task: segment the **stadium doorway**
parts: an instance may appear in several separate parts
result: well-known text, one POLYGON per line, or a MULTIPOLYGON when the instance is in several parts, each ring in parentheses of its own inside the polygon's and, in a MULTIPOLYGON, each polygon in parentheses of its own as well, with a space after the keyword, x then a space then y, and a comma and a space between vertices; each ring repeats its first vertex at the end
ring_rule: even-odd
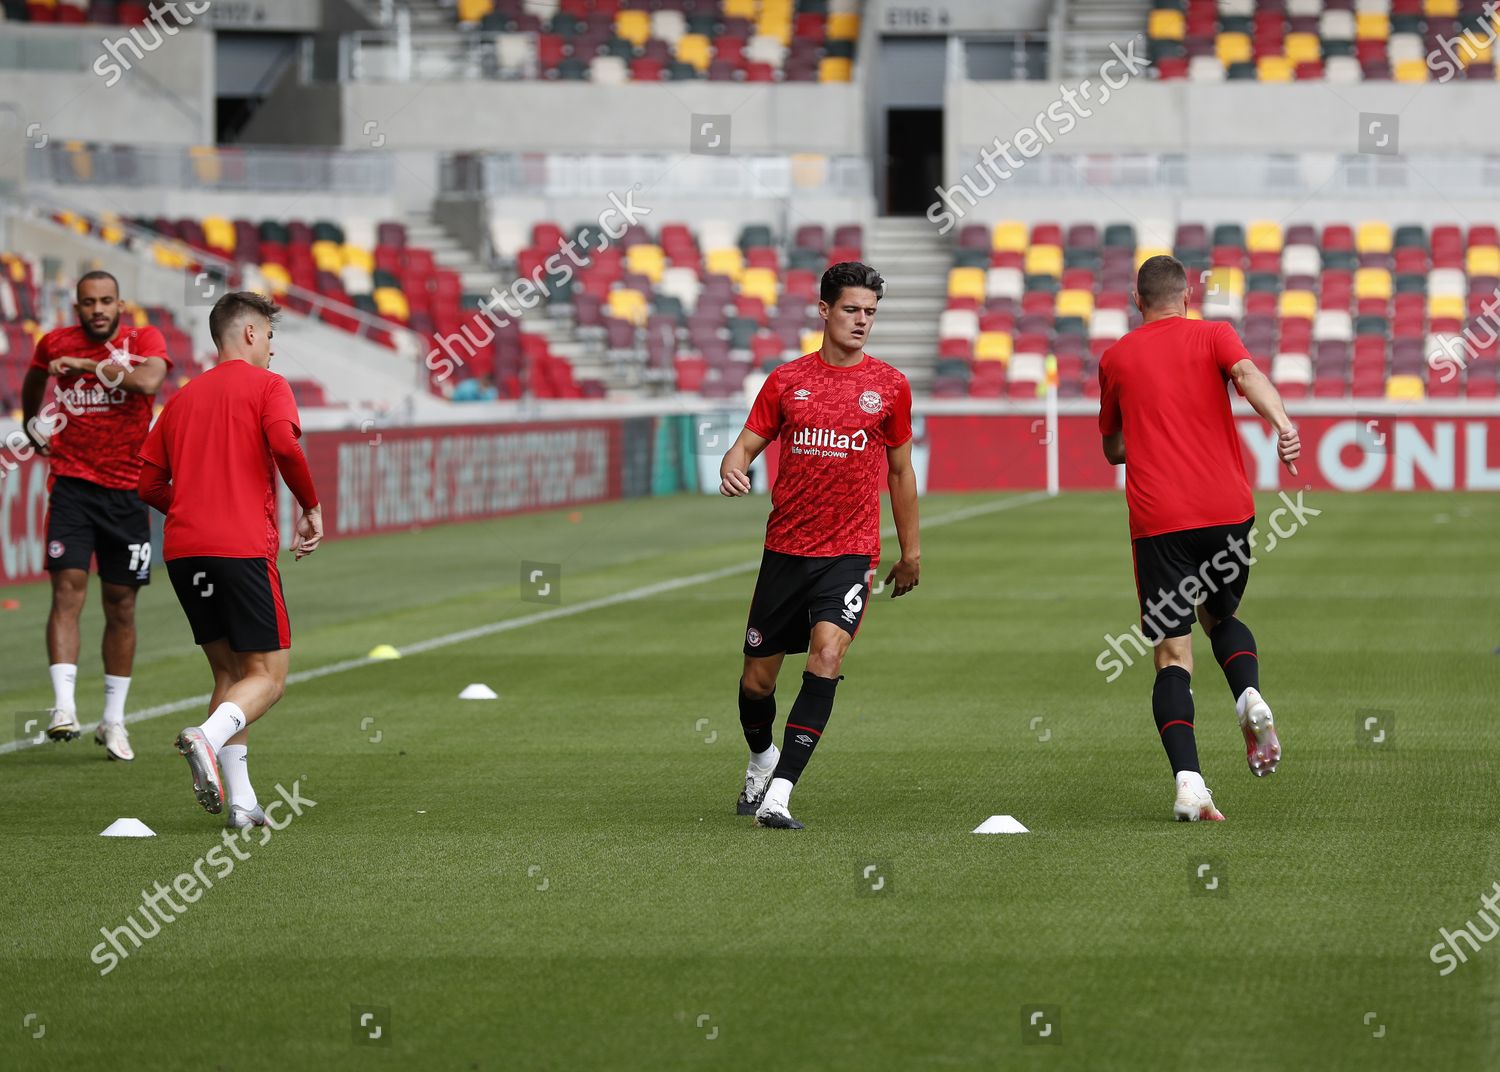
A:
POLYGON ((935 199, 935 190, 941 186, 943 173, 943 111, 939 108, 890 108, 886 114, 885 146, 886 214, 897 216, 923 216, 935 199))

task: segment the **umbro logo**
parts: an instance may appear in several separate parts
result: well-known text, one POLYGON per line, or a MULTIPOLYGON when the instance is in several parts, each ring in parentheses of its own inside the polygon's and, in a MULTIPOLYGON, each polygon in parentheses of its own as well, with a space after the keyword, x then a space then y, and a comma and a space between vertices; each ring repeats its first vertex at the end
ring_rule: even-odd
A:
POLYGON ((803 401, 811 397, 811 392, 805 388, 796 390, 793 396, 796 400, 803 401))
POLYGON ((794 739, 800 746, 809 747, 813 745, 813 738, 806 734, 798 734, 794 739))

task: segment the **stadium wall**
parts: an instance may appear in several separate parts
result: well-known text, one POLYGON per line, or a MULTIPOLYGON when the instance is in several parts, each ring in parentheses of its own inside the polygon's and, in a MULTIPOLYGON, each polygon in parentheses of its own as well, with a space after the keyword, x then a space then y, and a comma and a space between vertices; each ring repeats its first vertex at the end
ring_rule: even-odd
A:
MULTIPOLYGON (((326 529, 331 540, 656 494, 715 493, 725 434, 742 420, 743 412, 722 412, 419 427, 372 431, 309 431, 303 441, 324 507, 326 529)), ((1368 411, 1329 408, 1296 412, 1305 448, 1298 478, 1288 477, 1275 460, 1275 439, 1253 415, 1238 419, 1250 481, 1257 489, 1356 492, 1367 490, 1500 491, 1500 413, 1428 405, 1420 415, 1389 404, 1372 404, 1368 411)), ((1047 432, 1039 404, 1002 414, 929 409, 915 421, 915 461, 922 492, 1029 490, 1045 487, 1047 432)), ((6 452, 0 465, 0 586, 43 577, 47 480, 46 463, 6 452)), ((1060 484, 1066 491, 1120 487, 1124 473, 1102 460, 1095 416, 1085 405, 1060 416, 1058 433, 1060 484)), ((289 546, 296 510, 290 492, 280 488, 280 526, 289 546)), ((755 478, 760 489, 775 475, 775 445, 755 478)))

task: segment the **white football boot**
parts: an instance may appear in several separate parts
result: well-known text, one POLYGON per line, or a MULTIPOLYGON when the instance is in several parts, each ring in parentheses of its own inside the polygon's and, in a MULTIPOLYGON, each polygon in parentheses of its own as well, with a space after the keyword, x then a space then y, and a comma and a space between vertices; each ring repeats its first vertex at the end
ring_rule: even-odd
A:
POLYGON ((1195 822, 1200 820, 1215 821, 1223 821, 1225 817, 1214 805, 1212 794, 1203 783, 1201 777, 1183 773, 1178 776, 1176 782, 1176 799, 1174 805, 1174 816, 1179 821, 1195 822))
POLYGON ((1257 689, 1252 687, 1245 690, 1236 702, 1237 716, 1246 743, 1248 767, 1255 776, 1260 777, 1276 772, 1282 751, 1276 731, 1271 710, 1257 689))
POLYGON ((105 747, 107 756, 110 760, 131 761, 135 758, 128 736, 123 723, 106 722, 101 721, 94 734, 94 739, 97 744, 105 747))
POLYGON ((752 760, 747 765, 744 786, 737 803, 737 815, 756 815, 768 787, 779 757, 779 751, 773 744, 770 750, 772 754, 768 765, 761 767, 752 760))
POLYGON ((54 708, 50 710, 52 716, 47 731, 47 737, 54 741, 71 741, 81 735, 81 727, 77 719, 75 711, 61 708, 54 708))

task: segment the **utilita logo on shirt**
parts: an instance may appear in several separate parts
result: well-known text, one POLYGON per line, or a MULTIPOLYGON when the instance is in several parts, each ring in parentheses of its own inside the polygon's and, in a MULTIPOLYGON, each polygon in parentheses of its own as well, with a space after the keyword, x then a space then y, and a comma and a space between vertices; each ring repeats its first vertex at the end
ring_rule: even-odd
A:
POLYGON ((126 393, 122 387, 107 391, 100 383, 89 387, 80 386, 58 389, 57 396, 59 404, 72 413, 93 411, 110 406, 124 403, 127 399, 126 393))
POLYGON ((851 435, 843 434, 831 429, 821 428, 804 428, 793 435, 791 453, 829 457, 846 458, 851 451, 861 452, 866 449, 868 438, 867 431, 859 430, 851 435))

